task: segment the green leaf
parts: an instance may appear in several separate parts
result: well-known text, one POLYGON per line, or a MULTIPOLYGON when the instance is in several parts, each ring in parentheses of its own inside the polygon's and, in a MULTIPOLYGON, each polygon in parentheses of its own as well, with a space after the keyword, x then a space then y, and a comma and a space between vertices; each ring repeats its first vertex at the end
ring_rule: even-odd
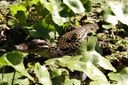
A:
POLYGON ((42 66, 38 63, 36 63, 34 67, 34 71, 36 75, 39 80, 39 84, 40 83, 44 85, 52 85, 51 78, 50 80, 50 75, 47 68, 44 66, 42 66))
POLYGON ((100 80, 96 81, 92 81, 91 80, 90 85, 110 85, 110 83, 105 81, 101 81, 100 80))
POLYGON ((54 59, 50 59, 45 62, 47 64, 45 65, 50 65, 57 66, 58 65, 63 67, 67 67, 67 65, 70 61, 72 57, 70 56, 65 56, 63 57, 54 59))
POLYGON ((128 67, 126 67, 119 73, 124 74, 128 74, 128 67))
POLYGON ((78 52, 76 53, 84 56, 85 55, 88 56, 87 51, 88 53, 88 51, 92 51, 96 49, 95 48, 97 43, 97 38, 93 36, 90 36, 89 38, 88 36, 88 40, 84 40, 79 47, 76 52, 78 52), (86 55, 86 54, 87 54, 87 55, 86 55))
POLYGON ((64 3, 70 8, 71 8, 74 13, 81 13, 85 11, 85 10, 80 0, 63 0, 64 3))
POLYGON ((118 24, 118 22, 117 17, 113 14, 112 13, 112 12, 109 6, 105 6, 103 10, 103 17, 105 21, 109 23, 110 24, 104 25, 102 26, 106 29, 110 29, 112 26, 112 25, 116 26, 114 25, 118 24))
POLYGON ((64 17, 61 17, 59 13, 62 9, 61 5, 60 7, 61 1, 59 0, 52 0, 48 1, 44 0, 40 0, 41 4, 48 10, 50 11, 48 12, 50 12, 52 16, 52 20, 58 25, 60 26, 64 24, 63 23, 67 22, 68 20, 69 22, 69 19, 64 17))
POLYGON ((54 30, 54 26, 50 24, 47 24, 45 20, 46 19, 42 20, 42 22, 36 23, 33 25, 33 29, 29 30, 30 35, 36 38, 47 38, 48 39, 53 37, 52 35, 51 37, 49 33, 54 30))
POLYGON ((91 38, 89 38, 89 42, 86 40, 83 41, 79 47, 76 52, 77 52, 78 55, 82 55, 83 56, 81 60, 81 61, 85 62, 90 61, 92 61, 93 58, 90 54, 88 50, 94 50, 95 46, 94 46, 96 42, 93 42, 89 43, 91 40, 91 38), (89 45, 88 46, 88 44, 89 44, 89 45), (93 46, 93 44, 94 44, 94 45, 93 46))
POLYGON ((81 58, 83 57, 81 56, 77 56, 73 57, 69 56, 65 56, 61 58, 58 58, 57 60, 57 64, 63 67, 68 67, 70 68, 72 71, 71 67, 68 66, 70 65, 71 66, 73 65, 71 64, 77 63, 80 59, 81 58))
POLYGON ((51 69, 51 73, 53 77, 64 75, 69 75, 69 73, 66 69, 62 68, 58 68, 52 67, 51 69))
POLYGON ((8 23, 8 25, 12 26, 16 23, 14 19, 9 19, 7 23, 8 23))
POLYGON ((82 59, 82 56, 73 56, 75 57, 67 56, 62 56, 64 57, 54 59, 50 59, 46 61, 45 60, 46 65, 58 66, 56 65, 58 65, 62 67, 68 67, 70 63, 70 67, 71 66, 73 65, 71 65, 73 62, 73 64, 79 61, 81 57, 82 59))
POLYGON ((72 79, 66 78, 64 82, 64 85, 81 85, 80 82, 80 80, 74 79, 72 79))
POLYGON ((116 73, 110 72, 108 75, 111 80, 119 81, 117 80, 120 79, 120 73, 116 73))
POLYGON ((60 13, 59 15, 57 11, 56 13, 53 13, 52 16, 53 21, 60 26, 62 26, 65 22, 69 21, 69 18, 68 17, 66 18, 60 16, 60 13))
MULTIPOLYGON (((10 72, 12 73, 4 73, 3 77, 2 79, 2 74, 0 74, 0 79, 2 82, 2 80, 8 83, 11 83, 12 77, 14 73, 15 72, 10 72)), ((16 77, 16 76, 15 75, 15 77, 16 77)), ((1 84, 0 83, 0 85, 1 85, 1 84)))
POLYGON ((114 80, 118 83, 115 85, 128 85, 128 81, 127 83, 128 79, 128 67, 125 67, 122 71, 118 73, 114 73, 112 72, 108 74, 108 75, 111 80, 114 80))
MULTIPOLYGON (((108 29, 115 28, 115 26, 117 23, 114 24, 113 23, 113 22, 106 21, 108 22, 113 24, 111 24, 106 24, 102 25, 103 28, 107 30, 108 29)), ((110 18, 112 19, 114 18, 110 18)), ((113 20, 113 21, 114 21, 115 20, 113 20)))
POLYGON ((64 81, 65 77, 66 76, 60 75, 62 76, 59 76, 52 78, 53 85, 62 85, 64 81))
POLYGON ((8 65, 8 64, 5 59, 6 58, 1 56, 0 59, 0 68, 4 67, 4 66, 8 65))
POLYGON ((25 12, 26 15, 26 9, 25 5, 21 4, 15 4, 11 6, 10 9, 12 15, 13 17, 16 13, 17 14, 18 11, 22 11, 25 12))
POLYGON ((84 72, 90 79, 95 80, 100 80, 107 81, 107 79, 103 73, 96 67, 90 62, 85 62, 87 63, 83 62, 80 62, 79 60, 79 62, 71 64, 71 63, 68 64, 68 68, 72 70, 75 70, 84 72))
POLYGON ((46 65, 57 66, 56 61, 56 59, 49 59, 45 61, 46 65))
MULTIPOLYGON (((10 85, 12 83, 12 79, 15 73, 14 84, 15 85, 19 84, 24 85, 28 85, 30 80, 27 78, 21 79, 23 78, 20 78, 24 76, 22 75, 18 72, 14 73, 15 72, 7 73, 9 72, 5 73, 4 74, 3 78, 2 79, 2 74, 0 74, 0 79, 4 80, 2 81, 9 83, 7 85, 10 85)), ((7 84, 1 84, 1 83, 0 81, 0 85, 5 85, 7 84)))
POLYGON ((94 1, 94 2, 91 0, 81 0, 82 3, 84 7, 86 12, 90 12, 92 8, 92 3, 96 3, 97 0, 94 1))
POLYGON ((79 55, 80 54, 83 55, 83 59, 82 57, 81 61, 86 62, 90 61, 91 62, 95 65, 97 65, 97 64, 101 66, 101 67, 105 69, 114 71, 115 73, 116 70, 111 64, 108 60, 103 57, 97 52, 96 52, 95 48, 96 46, 97 38, 93 36, 90 36, 88 39, 88 43, 87 41, 83 41, 77 51, 79 55))
POLYGON ((15 80, 14 85, 20 85, 18 84, 23 85, 29 85, 30 81, 30 80, 26 78, 27 79, 19 79, 15 80))
POLYGON ((24 11, 18 11, 16 15, 15 15, 19 21, 19 23, 26 23, 26 15, 24 11))
POLYGON ((113 1, 109 1, 108 4, 113 12, 116 16, 117 19, 124 24, 128 25, 128 21, 127 23, 128 19, 128 12, 125 10, 128 10, 127 6, 128 8, 128 4, 122 3, 123 2, 113 1))
POLYGON ((91 37, 88 37, 87 48, 88 51, 95 50, 95 47, 97 42, 97 38, 93 36, 89 36, 91 37))
POLYGON ((33 80, 33 79, 26 70, 23 63, 23 59, 27 54, 26 53, 22 53, 17 51, 12 51, 14 52, 9 52, 0 57, 2 59, 0 59, 2 62, 0 64, 4 66, 8 66, 6 65, 11 66, 15 69, 15 70, 19 72, 25 76, 26 76, 30 79, 33 80))
POLYGON ((29 7, 30 6, 34 5, 33 4, 37 5, 38 4, 40 0, 30 0, 32 1, 28 0, 29 7))
POLYGON ((27 10, 25 5, 23 4, 15 4, 10 7, 11 15, 16 17, 18 19, 19 23, 26 23, 27 14, 27 10))
POLYGON ((45 63, 47 64, 45 65, 56 66, 67 67, 68 68, 72 71, 77 70, 77 71, 81 71, 87 74, 87 76, 93 80, 100 80, 107 81, 107 80, 104 74, 96 67, 90 62, 86 62, 86 63, 82 61, 79 60, 83 57, 81 55, 79 56, 71 56, 73 57, 69 56, 66 56, 59 58, 47 60, 45 63))
POLYGON ((43 28, 47 30, 47 29, 50 30, 54 30, 55 29, 53 25, 48 23, 47 23, 45 19, 43 19, 41 23, 41 24, 43 27, 43 28))
POLYGON ((8 82, 2 81, 0 81, 0 85, 9 85, 8 82))
POLYGON ((82 41, 81 45, 79 47, 76 51, 76 52, 78 55, 82 55, 86 54, 87 50, 87 41, 85 40, 83 41, 82 41))
POLYGON ((92 63, 97 64, 103 68, 108 70, 112 70, 112 71, 116 72, 116 70, 109 61, 110 60, 108 60, 100 55, 98 52, 94 51, 89 51, 89 55, 92 55, 89 57, 93 57, 90 59, 92 59, 92 63))

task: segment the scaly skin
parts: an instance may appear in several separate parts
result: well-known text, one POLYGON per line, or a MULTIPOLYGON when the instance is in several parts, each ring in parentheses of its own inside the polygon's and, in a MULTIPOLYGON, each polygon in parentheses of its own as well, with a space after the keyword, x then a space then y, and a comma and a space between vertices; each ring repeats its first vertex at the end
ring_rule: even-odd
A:
POLYGON ((88 24, 79 28, 77 28, 73 30, 66 33, 59 38, 57 46, 59 47, 57 48, 64 49, 69 48, 69 51, 71 49, 75 49, 77 45, 83 41, 87 36, 88 33, 93 30, 93 32, 96 26, 95 24, 88 24))
POLYGON ((86 38, 87 38, 87 34, 92 31, 95 32, 97 30, 98 26, 99 25, 93 24, 88 24, 79 28, 75 28, 75 29, 68 32, 61 36, 58 40, 57 46, 53 54, 54 56, 58 56, 67 54, 73 51, 78 48, 82 41, 86 38))
POLYGON ((66 55, 71 52, 78 48, 82 41, 86 38, 87 38, 87 34, 92 31, 95 32, 98 27, 96 24, 88 24, 79 28, 76 28, 68 32, 61 36, 58 40, 57 46, 53 47, 50 46, 46 41, 39 39, 35 39, 26 44, 18 45, 16 45, 16 49, 24 52, 34 53, 39 54, 45 56, 60 57, 58 56, 66 55), (22 45, 24 46, 26 47, 22 47, 22 45), (24 48, 26 49, 23 49, 24 48))

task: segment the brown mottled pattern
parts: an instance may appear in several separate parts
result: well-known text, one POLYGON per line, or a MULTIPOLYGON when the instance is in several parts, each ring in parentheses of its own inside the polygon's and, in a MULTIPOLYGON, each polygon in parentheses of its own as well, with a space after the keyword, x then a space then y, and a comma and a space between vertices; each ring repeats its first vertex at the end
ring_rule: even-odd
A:
POLYGON ((63 50, 67 51, 71 51, 72 49, 76 49, 80 44, 87 36, 88 32, 93 31, 95 31, 97 27, 97 25, 93 24, 88 24, 79 28, 77 28, 73 30, 66 33, 59 38, 57 46, 59 49, 63 51, 63 50))

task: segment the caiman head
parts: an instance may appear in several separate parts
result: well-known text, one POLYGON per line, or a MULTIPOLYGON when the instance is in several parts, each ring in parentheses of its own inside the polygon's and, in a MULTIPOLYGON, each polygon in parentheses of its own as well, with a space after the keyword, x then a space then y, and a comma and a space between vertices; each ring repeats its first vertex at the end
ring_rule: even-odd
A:
POLYGON ((34 39, 26 43, 22 43, 18 45, 15 45, 15 49, 19 51, 24 52, 31 54, 36 54, 41 55, 45 57, 50 57, 51 53, 50 55, 50 47, 51 47, 48 43, 47 41, 40 39, 34 39))

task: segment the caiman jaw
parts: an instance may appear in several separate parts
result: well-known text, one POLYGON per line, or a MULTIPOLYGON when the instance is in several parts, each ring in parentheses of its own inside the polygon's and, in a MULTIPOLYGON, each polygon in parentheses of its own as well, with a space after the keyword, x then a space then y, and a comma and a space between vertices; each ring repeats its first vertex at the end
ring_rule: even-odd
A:
POLYGON ((36 53, 36 51, 38 55, 38 52, 43 52, 47 50, 48 48, 49 50, 49 45, 48 44, 45 40, 37 39, 33 39, 33 40, 27 43, 22 43, 18 45, 15 45, 16 50, 22 51, 23 52, 36 53))

